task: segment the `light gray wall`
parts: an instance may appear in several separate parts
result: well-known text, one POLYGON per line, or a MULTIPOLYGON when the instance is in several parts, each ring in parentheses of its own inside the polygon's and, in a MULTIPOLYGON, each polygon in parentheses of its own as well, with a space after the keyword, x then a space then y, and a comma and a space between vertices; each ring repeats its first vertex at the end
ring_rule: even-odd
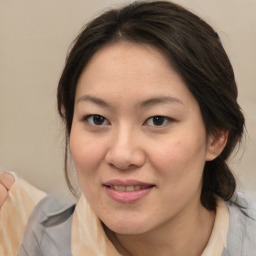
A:
MULTIPOLYGON (((64 143, 63 128, 56 113, 56 89, 58 80, 64 64, 65 57, 68 47, 86 21, 108 6, 113 6, 117 3, 123 3, 128 1, 114 0, 78 0, 74 1, 66 0, 0 0, 0 166, 15 171, 34 185, 46 191, 55 193, 66 192, 66 188, 63 176, 63 154, 64 143)), ((229 55, 235 71, 239 90, 239 101, 247 119, 248 136, 245 146, 246 150, 242 157, 240 153, 236 159, 232 161, 232 165, 237 174, 238 179, 242 181, 243 186, 250 190, 256 185, 255 159, 256 155, 256 55, 255 47, 256 43, 256 0, 177 0, 176 2, 184 5, 208 21, 218 32, 229 55)))

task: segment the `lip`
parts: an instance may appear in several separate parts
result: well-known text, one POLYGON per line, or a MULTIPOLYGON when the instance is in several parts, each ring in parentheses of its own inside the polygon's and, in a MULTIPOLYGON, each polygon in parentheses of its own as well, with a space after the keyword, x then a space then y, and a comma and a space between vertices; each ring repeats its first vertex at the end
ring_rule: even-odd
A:
POLYGON ((129 180, 124 180, 114 179, 103 183, 103 185, 108 186, 143 186, 147 187, 149 186, 153 186, 154 184, 143 182, 136 180, 131 179, 129 180))
POLYGON ((149 194, 155 186, 152 184, 147 183, 135 180, 120 180, 114 179, 116 180, 111 180, 104 183, 103 185, 108 195, 112 199, 117 202, 122 203, 133 203, 143 198, 149 194), (143 186, 148 188, 134 191, 125 191, 125 192, 112 189, 110 186, 143 186))

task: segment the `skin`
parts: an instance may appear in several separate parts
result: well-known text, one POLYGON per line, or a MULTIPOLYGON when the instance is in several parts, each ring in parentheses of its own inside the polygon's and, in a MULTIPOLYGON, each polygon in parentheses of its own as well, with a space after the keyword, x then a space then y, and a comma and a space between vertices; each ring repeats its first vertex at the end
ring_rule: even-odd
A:
POLYGON ((81 188, 95 213, 104 222, 107 235, 122 255, 200 255, 205 247, 211 234, 215 216, 215 212, 210 212, 203 207, 200 202, 203 169, 205 162, 214 159, 224 148, 226 141, 226 136, 223 132, 219 137, 207 136, 198 103, 189 91, 181 78, 171 67, 160 51, 152 46, 127 42, 117 42, 104 47, 95 54, 84 69, 79 79, 77 87, 73 120, 70 138, 70 146, 81 188), (155 185, 147 196, 133 203, 119 203, 109 197, 103 184, 110 179, 128 180, 133 179, 155 185), (162 125, 155 125, 151 116, 166 116, 162 125), (87 115, 100 115, 104 118, 102 124, 95 124, 92 118, 87 115))

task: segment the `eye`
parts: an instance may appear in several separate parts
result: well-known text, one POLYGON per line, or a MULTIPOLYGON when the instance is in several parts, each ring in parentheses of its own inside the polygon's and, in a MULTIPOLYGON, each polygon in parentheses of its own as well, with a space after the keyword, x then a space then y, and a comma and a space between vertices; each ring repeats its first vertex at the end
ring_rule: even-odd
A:
POLYGON ((90 125, 95 126, 99 126, 108 125, 109 123, 107 119, 100 115, 89 115, 84 118, 83 119, 83 120, 88 122, 90 125))
POLYGON ((149 126, 162 127, 166 125, 167 123, 171 121, 171 118, 163 116, 154 116, 149 118, 148 118, 145 123, 145 124, 149 126))

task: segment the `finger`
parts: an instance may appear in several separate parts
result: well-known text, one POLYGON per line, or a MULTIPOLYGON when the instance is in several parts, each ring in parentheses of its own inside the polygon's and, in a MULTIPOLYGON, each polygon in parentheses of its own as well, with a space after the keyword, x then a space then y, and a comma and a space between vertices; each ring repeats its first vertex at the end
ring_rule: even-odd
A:
POLYGON ((2 206, 4 202, 8 195, 8 192, 6 188, 1 183, 0 185, 0 208, 2 206))
POLYGON ((8 191, 10 189, 13 184, 15 180, 14 176, 11 174, 7 172, 1 172, 0 175, 0 185, 1 183, 3 187, 4 186, 8 191))

